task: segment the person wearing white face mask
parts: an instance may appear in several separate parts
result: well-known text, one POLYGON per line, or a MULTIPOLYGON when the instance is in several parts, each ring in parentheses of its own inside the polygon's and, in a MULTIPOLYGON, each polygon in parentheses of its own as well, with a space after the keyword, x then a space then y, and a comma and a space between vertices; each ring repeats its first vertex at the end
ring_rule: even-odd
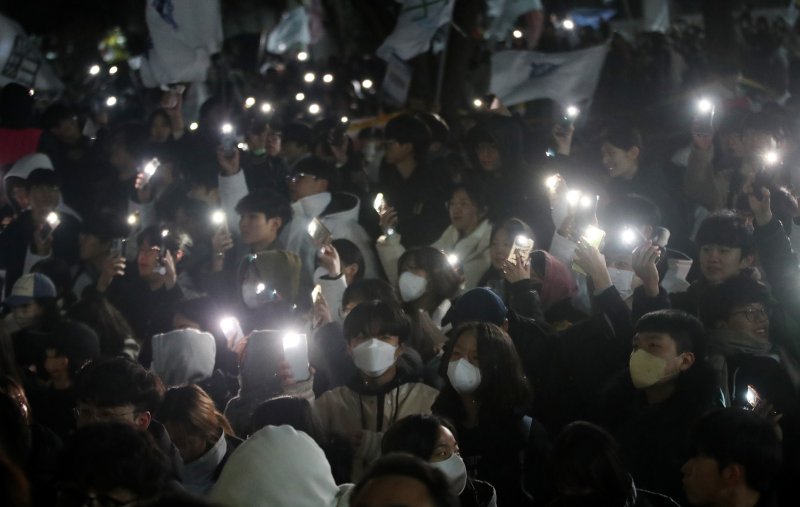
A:
MULTIPOLYGON (((380 455, 380 442, 384 432, 398 420, 411 414, 428 413, 439 391, 416 381, 415 376, 406 371, 403 363, 397 361, 403 351, 410 329, 409 321, 399 308, 381 301, 362 302, 351 310, 344 322, 344 336, 348 343, 348 350, 358 371, 355 377, 343 386, 327 391, 314 401, 314 411, 327 438, 345 441, 349 446, 349 456, 352 460, 349 478, 356 481, 380 455)), ((297 384, 283 371, 284 389, 286 393, 304 396, 311 401, 314 397, 311 388, 313 378, 297 384)))
POLYGON ((437 416, 417 414, 409 416, 399 421, 386 432, 381 445, 383 454, 396 453, 407 453, 423 459, 442 472, 447 477, 452 493, 458 496, 462 507, 495 507, 497 503, 496 492, 489 483, 468 477, 465 461, 461 458, 458 443, 455 436, 456 431, 450 422, 437 416))
POLYGON ((460 450, 470 476, 489 482, 497 489, 498 505, 532 506, 532 498, 522 485, 525 465, 519 457, 530 453, 533 421, 525 415, 530 407, 530 390, 514 345, 508 335, 495 324, 473 322, 462 325, 455 331, 451 349, 445 353, 446 384, 433 407, 434 414, 447 418, 453 422, 458 433, 460 450))
POLYGON ((603 403, 603 425, 610 430, 619 441, 623 456, 638 487, 668 495, 681 504, 685 504, 680 478, 675 472, 688 457, 686 444, 695 420, 721 401, 714 374, 705 362, 705 329, 696 318, 678 310, 662 310, 646 314, 636 324, 633 345, 626 376, 621 376, 610 386, 603 403))

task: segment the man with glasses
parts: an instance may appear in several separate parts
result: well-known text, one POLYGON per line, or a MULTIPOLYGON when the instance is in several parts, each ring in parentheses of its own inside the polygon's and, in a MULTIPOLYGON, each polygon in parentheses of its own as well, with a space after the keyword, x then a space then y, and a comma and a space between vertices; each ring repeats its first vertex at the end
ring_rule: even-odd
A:
POLYGON ((160 450, 170 458, 172 474, 179 478, 182 461, 179 453, 163 425, 152 418, 163 399, 164 387, 158 377, 138 364, 123 358, 109 358, 91 362, 79 372, 75 381, 75 392, 77 404, 74 412, 78 428, 101 423, 114 423, 125 424, 138 430, 148 432, 160 450))
POLYGON ((708 290, 701 314, 709 333, 708 342, 711 361, 718 373, 722 390, 731 406, 751 407, 760 398, 772 404, 777 411, 790 419, 780 424, 785 427, 796 427, 797 404, 792 375, 798 372, 798 364, 791 353, 793 338, 781 318, 771 319, 777 302, 771 299, 768 288, 757 281, 744 277, 736 277, 708 290), (752 388, 748 397, 748 387, 752 388))

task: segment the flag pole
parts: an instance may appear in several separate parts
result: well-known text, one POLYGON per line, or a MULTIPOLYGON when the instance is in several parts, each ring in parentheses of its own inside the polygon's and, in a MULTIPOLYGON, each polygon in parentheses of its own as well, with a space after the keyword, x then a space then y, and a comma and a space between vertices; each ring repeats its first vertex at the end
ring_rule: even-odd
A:
POLYGON ((443 85, 447 55, 449 48, 449 43, 450 29, 452 21, 445 24, 444 32, 445 40, 438 71, 436 91, 435 96, 435 103, 438 111, 441 112, 441 96, 443 85))

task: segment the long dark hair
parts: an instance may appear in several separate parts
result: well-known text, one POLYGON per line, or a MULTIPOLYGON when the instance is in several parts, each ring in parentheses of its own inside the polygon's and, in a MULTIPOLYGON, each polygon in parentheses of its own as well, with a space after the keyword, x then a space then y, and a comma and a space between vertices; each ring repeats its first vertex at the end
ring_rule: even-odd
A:
POLYGON ((457 295, 461 282, 460 276, 448 262, 444 253, 432 246, 423 246, 410 249, 404 252, 398 261, 398 274, 412 268, 424 270, 428 276, 428 285, 425 293, 414 305, 404 304, 404 310, 411 315, 420 308, 430 312, 434 311, 444 299, 450 299, 457 295))
MULTIPOLYGON (((444 367, 448 364, 452 355, 453 347, 460 337, 468 333, 474 334, 477 340, 477 346, 480 360, 481 383, 475 394, 479 404, 479 417, 481 421, 503 418, 522 414, 531 400, 531 392, 514 345, 507 333, 495 324, 479 322, 470 322, 459 326, 454 334, 455 338, 446 348, 442 361, 444 367)), ((444 415, 456 421, 462 421, 466 416, 460 397, 451 384, 449 379, 445 377, 445 386, 440 393, 432 408, 434 413, 444 415)))

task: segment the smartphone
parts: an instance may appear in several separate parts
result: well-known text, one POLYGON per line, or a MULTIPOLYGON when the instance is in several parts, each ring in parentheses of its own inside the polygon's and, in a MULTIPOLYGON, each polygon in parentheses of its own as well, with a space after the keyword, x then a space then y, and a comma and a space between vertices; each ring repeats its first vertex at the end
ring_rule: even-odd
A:
POLYGON ((222 318, 219 323, 221 329, 227 341, 229 348, 233 349, 244 337, 244 335, 237 317, 228 316, 222 318))
POLYGON ((307 335, 303 333, 285 332, 281 338, 282 342, 283 354, 284 359, 291 367, 293 378, 297 381, 304 381, 310 378, 308 355, 308 350, 307 335))
POLYGON ((507 260, 512 264, 516 264, 518 253, 525 263, 527 261, 534 246, 534 240, 524 235, 517 235, 507 260))
POLYGON ((581 230, 595 223, 596 212, 599 199, 599 195, 582 194, 577 205, 574 209, 575 221, 575 227, 580 230, 581 230))
POLYGON ((332 239, 332 234, 316 216, 308 225, 308 232, 317 248, 321 248, 331 243, 332 239))
POLYGON ((111 240, 110 253, 111 257, 124 257, 125 247, 127 239, 123 238, 116 238, 111 240))
POLYGON ((40 239, 44 242, 53 232, 60 224, 60 215, 56 212, 50 212, 46 217, 41 232, 40 239))
POLYGON ((224 124, 221 129, 222 134, 221 137, 221 144, 223 151, 223 156, 227 158, 232 158, 235 154, 237 148, 236 137, 233 127, 229 124, 224 124))
POLYGON ((146 163, 142 171, 143 175, 142 185, 147 185, 156 173, 160 165, 160 161, 155 157, 146 163))
POLYGON ((228 232, 228 227, 225 212, 221 210, 217 210, 211 213, 211 218, 212 224, 216 226, 219 231, 224 232, 228 232))
POLYGON ((169 230, 165 229, 161 233, 161 238, 159 248, 159 252, 157 258, 157 265, 154 271, 158 274, 162 276, 166 274, 166 267, 164 263, 165 256, 167 251, 166 239, 169 235, 169 230))
POLYGON ((384 209, 386 205, 383 193, 378 193, 375 197, 375 198, 373 202, 373 207, 375 211, 379 213, 384 209))
POLYGON ((759 394, 755 388, 751 385, 747 385, 746 400, 749 405, 751 409, 755 408, 758 403, 761 399, 759 394))
POLYGON ((715 107, 711 101, 707 99, 699 99, 696 104, 696 111, 693 118, 692 131, 694 134, 705 135, 711 135, 713 134, 715 107))
MULTIPOLYGON (((594 247, 599 249, 606 235, 606 232, 592 225, 587 225, 581 238, 594 247)), ((571 264, 571 269, 576 272, 586 275, 587 274, 574 260, 571 264)))
POLYGON ((321 295, 322 290, 321 285, 317 284, 314 288, 311 293, 311 298, 313 303, 316 303, 319 299, 321 295))

